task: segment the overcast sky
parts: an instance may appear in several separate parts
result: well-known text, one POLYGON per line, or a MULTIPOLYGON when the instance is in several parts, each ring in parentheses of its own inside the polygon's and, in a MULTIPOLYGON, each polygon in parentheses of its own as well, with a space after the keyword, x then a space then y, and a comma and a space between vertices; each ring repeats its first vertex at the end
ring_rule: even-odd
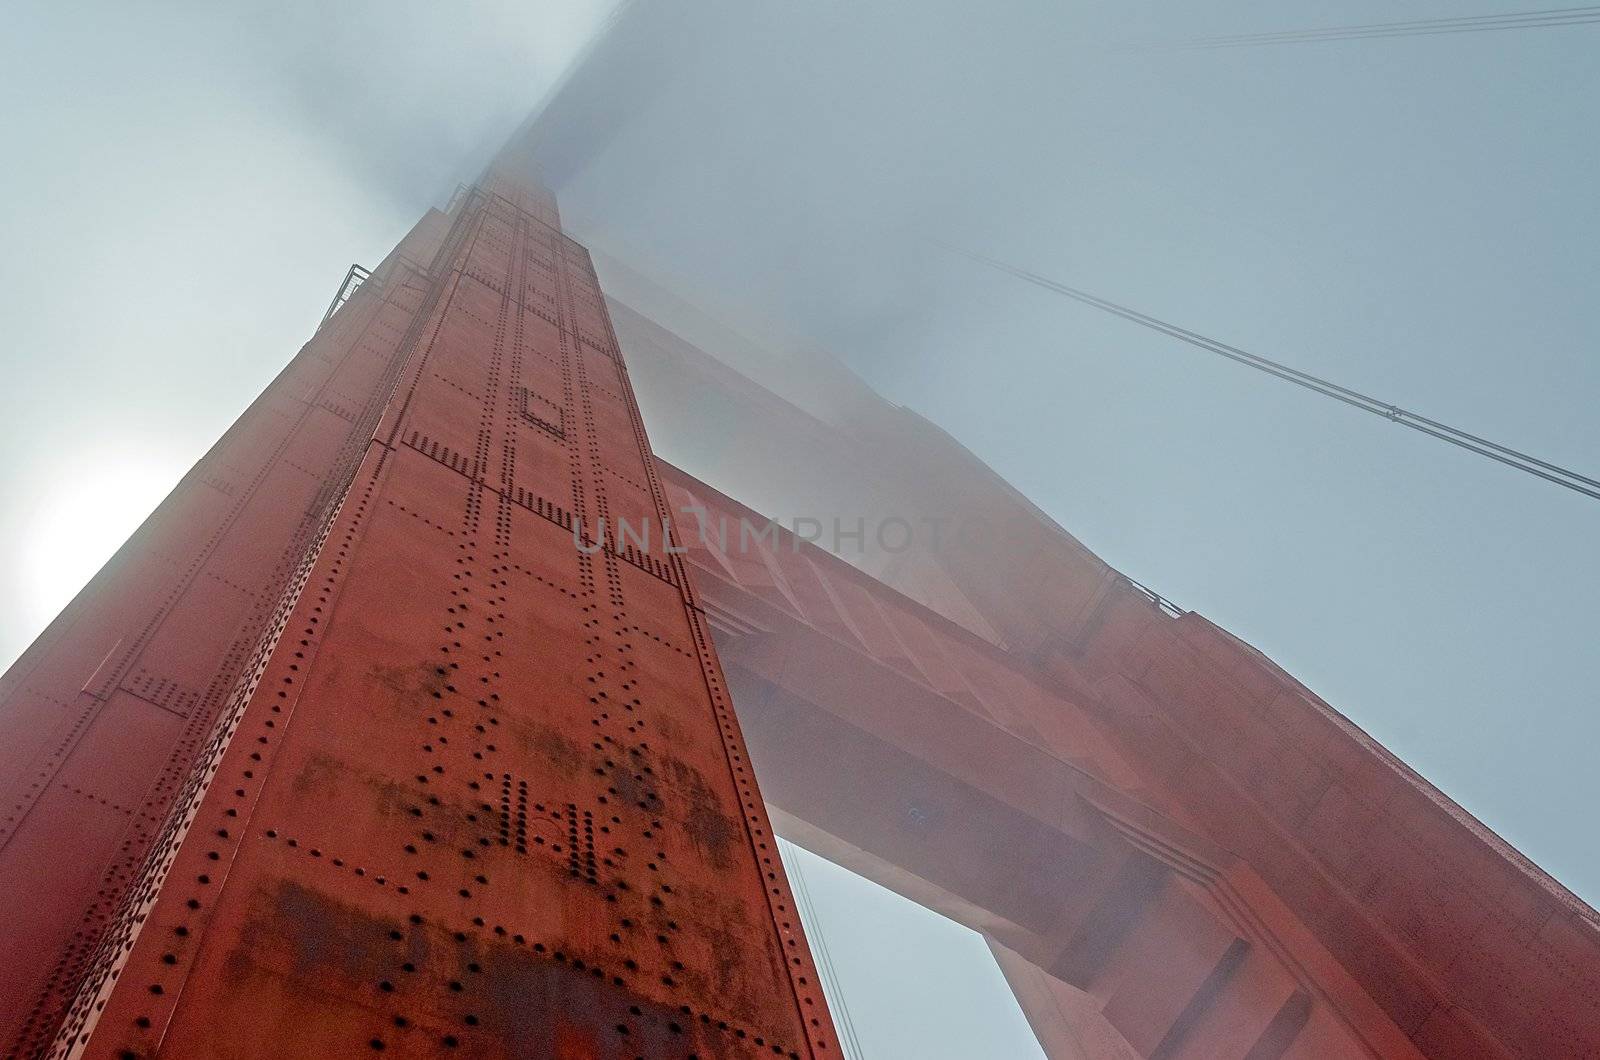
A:
MULTIPOLYGON (((1600 857, 1588 818, 1600 798, 1594 602, 1600 585, 1600 506, 938 253, 929 238, 956 241, 1593 474, 1600 468, 1596 302, 1600 169, 1600 26, 1209 51, 1126 48, 1127 42, 1327 25, 1326 5, 1303 3, 879 3, 679 1, 665 77, 562 191, 579 235, 683 288, 770 323, 773 334, 842 355, 880 390, 949 429, 1109 562, 1253 642, 1585 898, 1600 899, 1600 857)), ((307 338, 349 262, 375 263, 428 204, 442 202, 544 93, 604 17, 605 2, 429 4, 347 0, 335 5, 58 5, 10 4, 0 44, 0 118, 8 135, 0 171, 0 320, 5 321, 0 530, 0 660, 12 658, 307 338)), ((859 981, 858 1025, 894 1007, 871 960, 933 968, 938 928, 917 929, 825 866, 812 887, 839 922, 841 978, 859 981)), ((1392 0, 1339 5, 1339 22, 1497 12, 1510 7, 1392 0)), ((977 1011, 944 1038, 956 1044, 980 1013, 1011 1043, 1015 1014, 978 988, 977 1011)))
MULTIPOLYGON (((1600 853, 1586 820, 1600 798, 1594 601, 1600 588, 1600 505, 938 251, 930 240, 957 242, 1580 470, 1600 475, 1598 264, 1600 253, 1600 26, 1218 50, 1129 49, 1128 42, 1328 25, 1327 5, 1231 1, 1215 4, 956 3, 748 5, 702 0, 680 46, 693 56, 652 92, 648 106, 576 175, 562 202, 589 239, 709 297, 765 313, 779 331, 841 354, 885 394, 943 425, 1110 563, 1254 643, 1581 895, 1600 899, 1600 853)), ((1339 5, 1339 23, 1471 14, 1512 8, 1390 1, 1339 5)))

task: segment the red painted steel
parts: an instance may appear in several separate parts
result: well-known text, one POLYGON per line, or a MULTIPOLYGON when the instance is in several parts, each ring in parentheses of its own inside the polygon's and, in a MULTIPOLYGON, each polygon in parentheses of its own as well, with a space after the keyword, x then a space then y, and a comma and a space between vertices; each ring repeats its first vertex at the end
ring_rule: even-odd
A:
POLYGON ((432 214, 357 293, 8 679, 6 777, 19 785, 6 849, 7 1030, 17 1055, 246 1057, 357 1054, 598 1057, 837 1056, 839 1052, 707 629, 678 556, 616 543, 617 521, 662 527, 663 493, 587 252, 561 233, 553 199, 526 179, 527 161, 508 155, 447 216, 432 214))
MULTIPOLYGON (((688 536, 695 580, 713 623, 753 757, 782 831, 792 839, 988 936, 1050 1056, 1077 1057, 1086 1035, 1117 1044, 1130 1056, 1191 1057, 1361 1056, 1417 1057, 1418 1049, 1246 863, 1193 827, 1187 814, 1154 808, 1163 795, 1081 698, 1065 695, 1032 665, 893 591, 843 561, 785 532, 740 543, 736 530, 724 547, 718 533, 688 536)), ((676 508, 701 513, 710 526, 762 523, 761 517, 669 466, 661 469, 676 508)))
POLYGON ((36 1056, 52 1042, 62 1012, 83 980, 97 942, 141 868, 223 705, 244 672, 296 567, 361 459, 397 375, 404 338, 431 287, 423 270, 448 223, 433 211, 409 234, 366 286, 314 337, 0 681, 0 969, 0 1046, 6 1056, 36 1056))
POLYGON ((652 457, 608 312, 585 251, 561 234, 555 206, 512 153, 476 189, 422 220, 0 683, 0 1040, 9 1056, 517 1055, 591 1057, 839 1055, 751 769, 788 835, 984 933, 1052 1057, 1600 1056, 1600 932, 1595 914, 1263 657, 1195 615, 1165 612, 926 424, 852 390, 840 423, 818 422, 621 307, 612 307, 663 416, 706 431, 708 403, 740 428, 714 463, 779 491, 817 489, 874 514, 981 515, 989 531, 883 565, 906 595, 790 535, 738 535, 751 510, 652 457), (690 532, 685 555, 662 550, 661 526, 726 514, 736 548, 690 532), (618 519, 656 535, 650 547, 618 541, 618 519), (800 453, 805 477, 774 472, 800 453))
POLYGON ((1177 1057, 1535 1057, 1600 1055, 1600 937, 1596 914, 1255 651, 1193 614, 1173 617, 1074 543, 1022 554, 1079 568, 1048 580, 1087 588, 1051 598, 1075 623, 1049 650, 1021 653, 995 645, 791 533, 739 536, 741 522, 764 527, 764 517, 665 464, 672 504, 714 530, 689 536, 691 563, 775 818, 786 836, 987 935, 1050 1056, 1110 1055, 1177 1057))
POLYGON ((769 357, 608 263, 607 281, 657 312, 654 322, 618 303, 612 307, 663 452, 684 451, 702 478, 813 517, 810 524, 891 518, 946 526, 900 552, 846 541, 854 566, 790 535, 740 537, 739 521, 766 521, 713 487, 665 467, 676 504, 733 536, 695 535, 690 557, 766 792, 787 835, 987 934, 1051 1055, 1100 1055, 1103 1047, 1166 1056, 1600 1056, 1600 916, 1261 654, 1194 613, 1177 613, 1112 570, 941 431, 812 360, 787 382, 826 423, 725 367, 735 357, 785 382, 769 357), (719 361, 661 326, 668 319, 718 345, 719 361))

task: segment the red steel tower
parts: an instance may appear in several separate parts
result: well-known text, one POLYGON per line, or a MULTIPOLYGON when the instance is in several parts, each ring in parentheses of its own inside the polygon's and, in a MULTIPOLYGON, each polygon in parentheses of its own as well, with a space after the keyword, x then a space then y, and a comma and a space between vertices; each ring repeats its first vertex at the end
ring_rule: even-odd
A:
MULTIPOLYGON (((118 1057, 419 1056, 626 1058, 841 1056, 775 847, 768 809, 788 837, 983 934, 1047 1054, 1056 1059, 1600 1056, 1600 917, 1257 650, 1117 573, 937 428, 876 396, 836 364, 779 362, 618 263, 606 263, 607 295, 519 145, 442 211, 431 211, 359 286, 354 272, 317 334, 0 682, 0 1056, 118 1057), (841 559, 745 505, 876 520, 941 520, 987 528, 841 559), (631 377, 666 456, 651 453, 631 377), (770 371, 771 390, 730 366, 770 371)), ((550 145, 602 114, 577 76, 517 143, 550 145)), ((584 70, 629 69, 648 22, 601 48, 584 70)))
POLYGON ((704 618, 679 554, 617 541, 618 521, 663 533, 666 499, 587 252, 562 233, 554 199, 528 176, 533 164, 510 150, 444 214, 433 210, 359 288, 4 679, 0 732, 0 1042, 10 1056, 211 1057, 406 1055, 601 1057, 839 1056, 839 1052, 704 618))

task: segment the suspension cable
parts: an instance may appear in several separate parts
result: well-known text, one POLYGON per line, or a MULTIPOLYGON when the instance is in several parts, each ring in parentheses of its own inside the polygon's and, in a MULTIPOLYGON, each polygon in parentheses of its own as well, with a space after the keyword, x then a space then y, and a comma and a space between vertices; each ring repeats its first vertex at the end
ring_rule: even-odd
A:
POLYGON ((1153 42, 1145 47, 1187 49, 1203 49, 1260 46, 1340 40, 1439 35, 1596 24, 1600 22, 1600 6, 1581 6, 1492 15, 1462 16, 1420 20, 1382 22, 1292 30, 1197 37, 1165 42, 1153 42))
POLYGON ((865 1060, 865 1052, 861 1045, 847 1001, 828 947, 820 918, 813 903, 803 864, 804 852, 785 841, 783 845, 798 853, 785 860, 794 884, 794 890, 801 906, 803 925, 807 928, 823 983, 825 995, 840 1031, 840 1044, 845 1054, 845 1060, 865 1060))
POLYGON ((1600 480, 1405 409, 1385 401, 1256 354, 1238 348, 1001 261, 941 242, 944 249, 1022 280, 1177 339, 1188 344, 1294 384, 1594 499, 1600 501, 1600 480))

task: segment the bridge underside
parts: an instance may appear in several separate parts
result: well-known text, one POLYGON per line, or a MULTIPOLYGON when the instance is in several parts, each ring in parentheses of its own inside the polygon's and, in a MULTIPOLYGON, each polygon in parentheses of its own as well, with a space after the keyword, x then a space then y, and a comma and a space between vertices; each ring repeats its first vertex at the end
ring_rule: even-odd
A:
MULTIPOLYGON (((1174 617, 1116 573, 1104 569, 1088 601, 1063 599, 1060 608, 1084 616, 1070 648, 1021 656, 977 636, 810 543, 784 532, 722 543, 716 534, 685 534, 696 585, 711 624, 776 828, 793 841, 984 934, 1049 1056, 1253 1057, 1549 1055, 1538 1042, 1594 1024, 1588 1014, 1524 1019, 1516 1046, 1504 1043, 1482 1014, 1510 1016, 1491 994, 1497 974, 1534 966, 1589 928, 1540 903, 1538 881, 1497 857, 1491 837, 1429 797, 1436 794, 1263 657, 1192 613, 1174 617), (1502 919, 1532 916, 1543 929, 1516 931, 1502 919), (1457 882, 1474 877, 1490 886, 1474 894, 1457 882), (1493 903, 1493 917, 1462 915, 1493 903)), ((679 470, 661 467, 675 506, 736 527, 762 518, 679 470)))

